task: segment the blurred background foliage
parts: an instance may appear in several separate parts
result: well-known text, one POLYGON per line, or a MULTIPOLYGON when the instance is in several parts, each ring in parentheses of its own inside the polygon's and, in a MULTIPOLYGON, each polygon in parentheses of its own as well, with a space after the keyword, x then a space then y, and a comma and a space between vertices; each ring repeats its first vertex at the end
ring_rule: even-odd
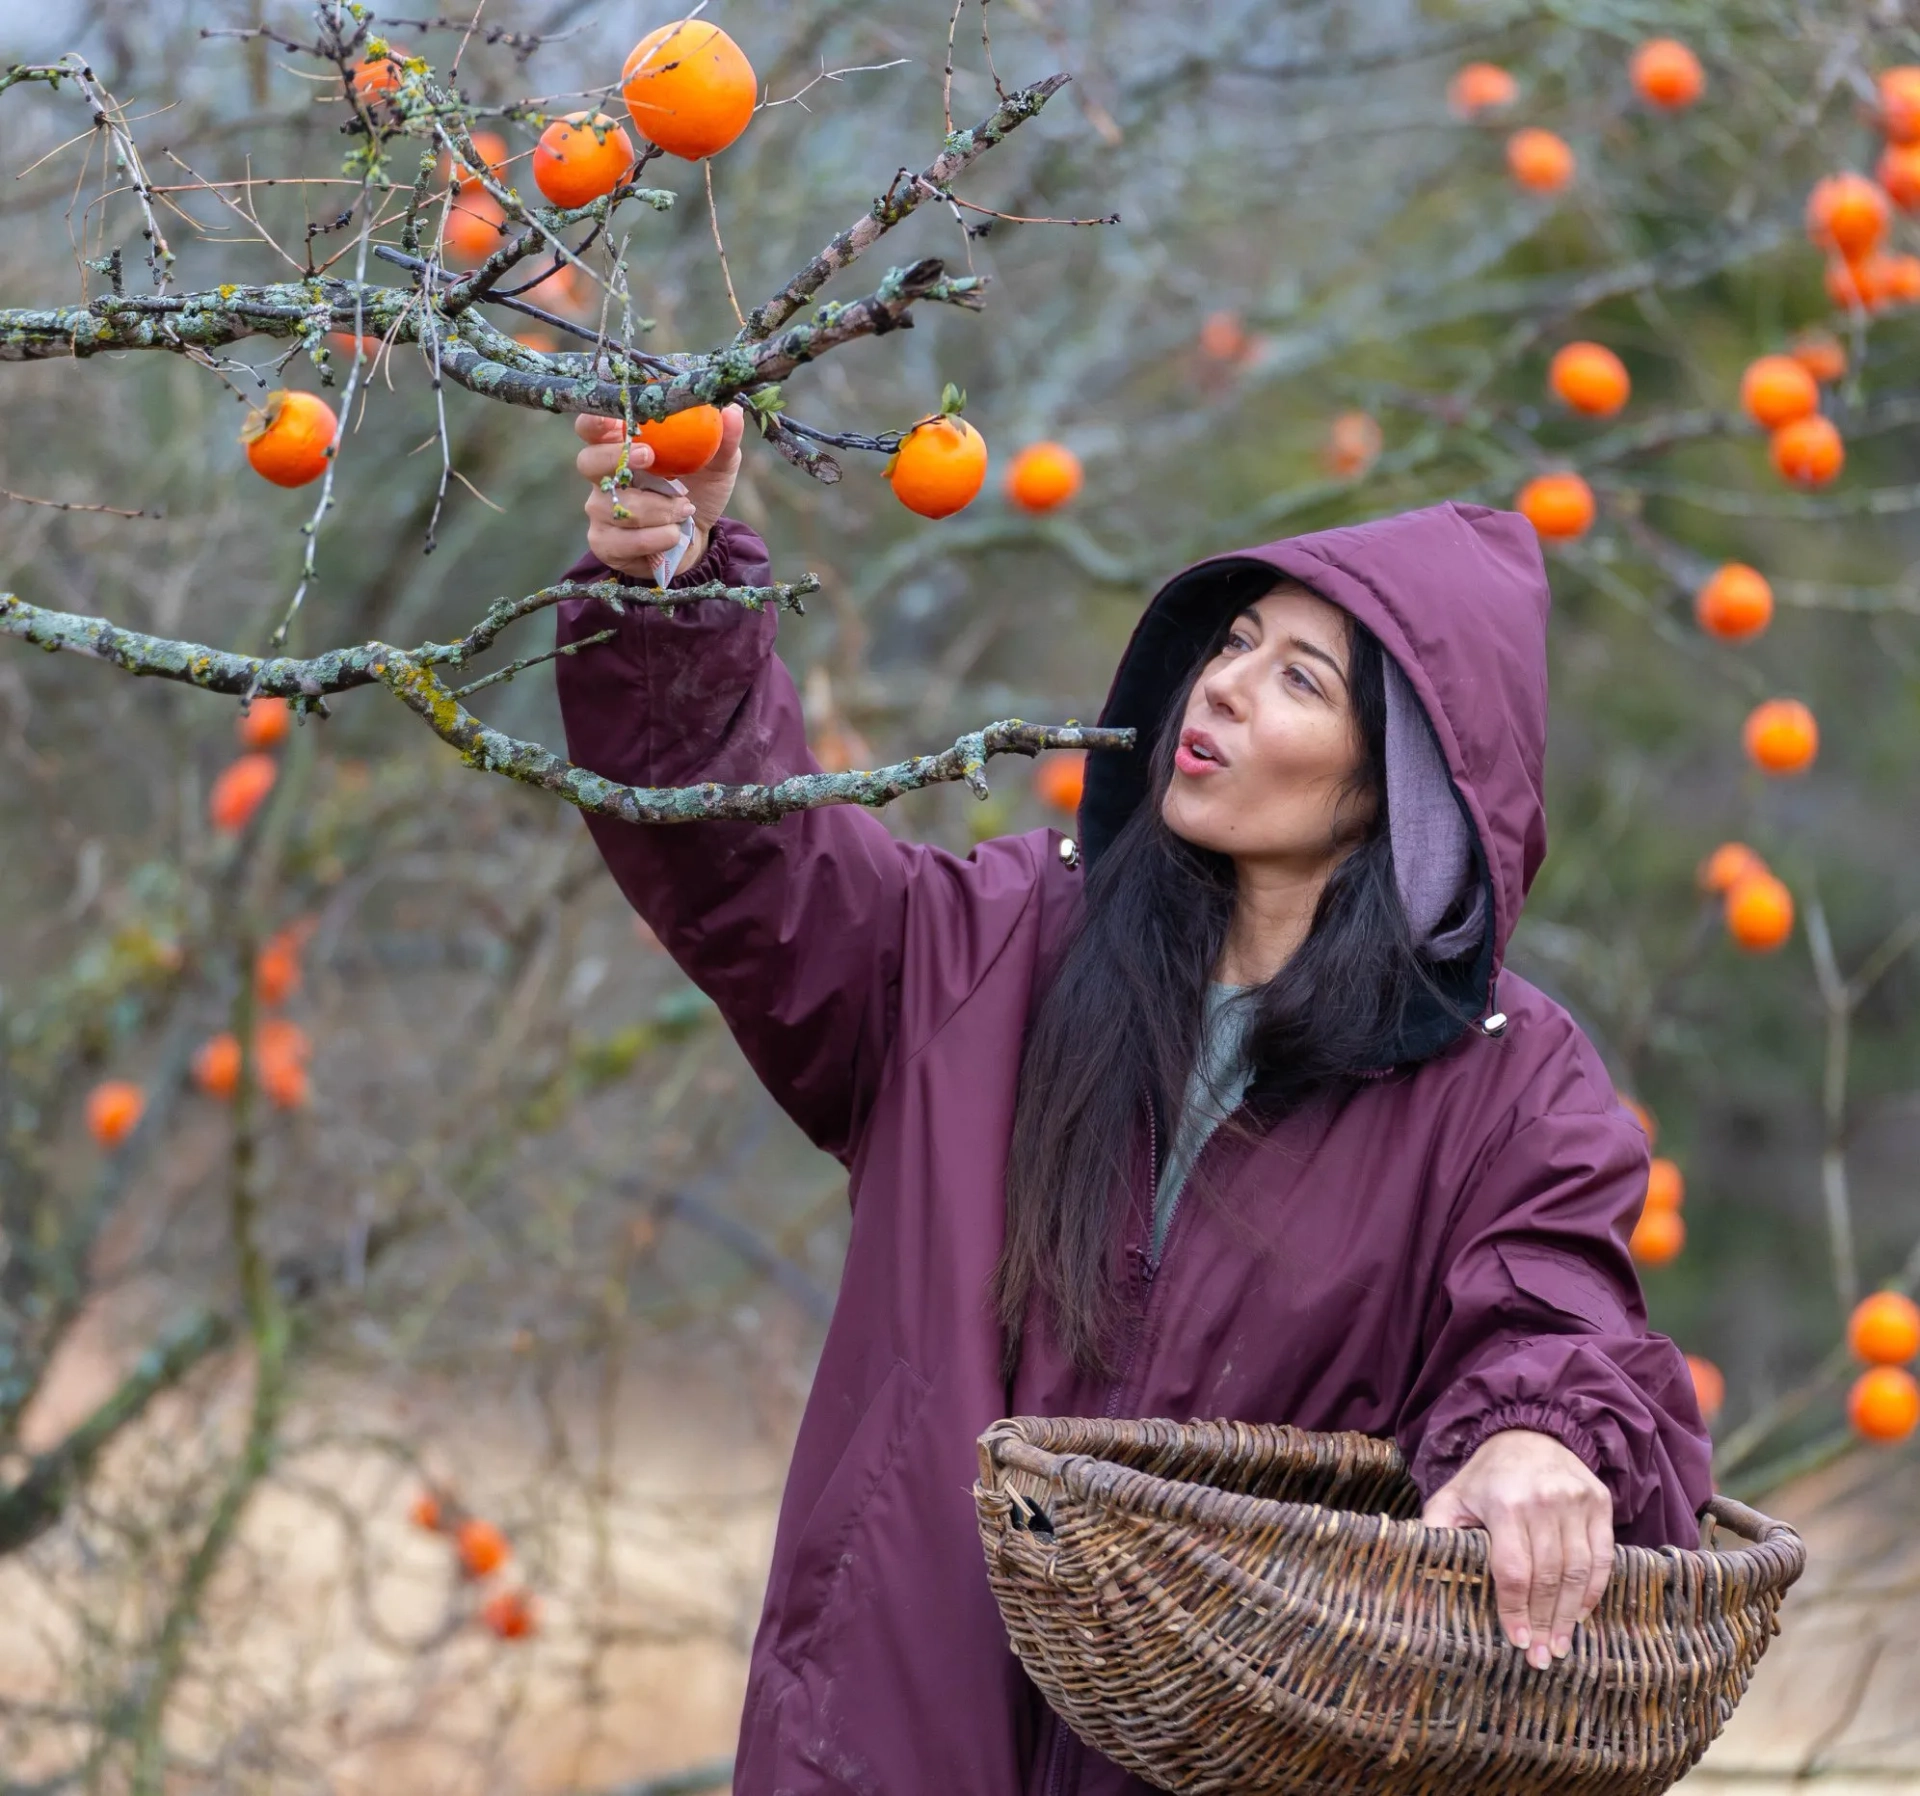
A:
MULTIPOLYGON (((1550 848, 1509 962, 1571 1009, 1686 1174, 1687 1249, 1645 1278, 1655 1325, 1723 1367, 1749 1478, 1840 1445, 1844 1309, 1823 1195, 1830 1029, 1803 922, 1818 910, 1845 976, 1918 911, 1920 318, 1835 314, 1801 218, 1814 179, 1874 162, 1873 73, 1920 50, 1897 5, 1213 3, 1201 8, 998 0, 959 19, 951 85, 956 124, 991 112, 996 88, 1067 69, 1075 82, 958 184, 998 213, 1119 223, 1018 225, 929 203, 826 293, 846 297, 921 254, 993 277, 983 317, 922 307, 913 329, 839 351, 785 383, 792 414, 833 431, 904 428, 958 382, 995 458, 984 496, 937 525, 904 512, 867 454, 823 487, 751 441, 735 508, 771 543, 776 578, 817 572, 825 589, 780 635, 817 730, 890 761, 996 718, 1087 719, 1154 584, 1193 556, 1452 497, 1505 505, 1542 468, 1580 466, 1600 500, 1596 527, 1548 556, 1553 585, 1550 848), (1824 401, 1848 444, 1843 477, 1813 494, 1785 487, 1736 403, 1741 368, 1812 323, 1837 331, 1852 366, 1824 401), (1794 890, 1803 923, 1778 954, 1740 953, 1694 870, 1722 840, 1749 842, 1794 890), (1774 693, 1804 698, 1822 723, 1819 760, 1799 779, 1765 779, 1740 753, 1746 711, 1774 693), (1619 419, 1581 421, 1547 397, 1547 359, 1574 336, 1612 346, 1634 381, 1619 419), (1731 647, 1694 625, 1693 589, 1726 558, 1765 570, 1780 606, 1765 636, 1731 647), (1707 67, 1706 98, 1671 114, 1634 99, 1627 54, 1654 30, 1684 38, 1707 67), (1023 514, 998 486, 1013 449, 1048 437, 1081 456, 1086 488, 1060 513, 1023 514), (1561 132, 1579 163, 1564 194, 1522 193, 1502 162, 1516 124, 1561 132), (1448 109, 1447 78, 1481 56, 1518 75, 1514 104, 1471 121, 1448 109), (1357 409, 1379 425, 1378 459, 1330 464, 1331 421, 1357 409)), ((6 1472, 21 1479, 168 1339, 235 1308, 233 1117, 192 1089, 191 1052, 230 1020, 258 944, 301 921, 311 1101, 248 1126, 261 1237, 295 1330, 272 1470, 231 1484, 250 1385, 224 1336, 115 1428, 12 1558, 30 1678, 0 1709, 18 1775, 104 1776, 333 1789, 421 1764, 525 1787, 580 1788, 724 1747, 779 1470, 838 1269, 845 1183, 764 1100, 702 1001, 636 929, 566 806, 473 774, 374 688, 293 732, 270 808, 239 847, 207 829, 207 789, 235 750, 233 701, 0 647, 0 969, 8 1102, 6 1472), (473 1621, 482 1593, 398 1517, 423 1485, 501 1518, 542 1607, 541 1658, 507 1661, 473 1621), (86 1091, 106 1076, 140 1080, 149 1109, 131 1143, 104 1157, 81 1128, 86 1091), (257 1596, 301 1567, 314 1623, 266 1648, 257 1596), (252 1503, 231 1542, 212 1526, 232 1488, 252 1503), (663 1574, 658 1539, 706 1541, 663 1574)), ((170 355, 0 369, 0 487, 146 513, 133 519, 1 501, 0 586, 34 603, 256 652, 296 582, 312 500, 252 476, 236 439, 247 389, 170 355)), ((711 168, 655 163, 675 210, 622 213, 650 348, 714 348, 734 329, 714 233, 748 307, 940 145, 949 9, 929 0, 722 1, 709 13, 746 47, 773 103, 711 168)), ((547 584, 581 549, 568 421, 445 393, 455 482, 434 554, 421 554, 438 463, 435 398, 418 354, 393 353, 350 418, 295 650, 457 635, 495 599, 547 584)), ((195 184, 245 179, 264 230, 291 247, 346 203, 338 79, 247 26, 310 38, 303 9, 275 0, 121 6, 0 6, 0 61, 84 53, 174 196, 178 287, 278 277, 258 228, 195 184)), ((145 289, 137 219, 72 91, 0 94, 0 306, 54 305, 101 287, 79 260, 124 245, 130 291, 145 289)), ((1896 953, 1854 1011, 1839 1128, 1862 1287, 1901 1277, 1920 1235, 1920 963, 1896 953)), ((459 69, 476 107, 533 97, 556 113, 603 94, 657 8, 488 0, 459 69)), ((987 803, 949 785, 891 806, 893 828, 952 846, 1065 818, 1002 759, 987 803)), ((536 669, 475 703, 500 728, 560 745, 550 679, 536 669)), ((446 67, 461 32, 382 21, 398 45, 446 67)))

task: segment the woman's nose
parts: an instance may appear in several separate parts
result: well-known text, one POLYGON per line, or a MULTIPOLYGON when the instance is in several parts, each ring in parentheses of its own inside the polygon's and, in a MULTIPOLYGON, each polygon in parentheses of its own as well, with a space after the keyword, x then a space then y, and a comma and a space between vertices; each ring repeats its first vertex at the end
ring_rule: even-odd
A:
POLYGON ((1244 680, 1236 677, 1248 657, 1227 662, 1207 673, 1202 679, 1202 695, 1210 708, 1237 718, 1244 714, 1248 701, 1244 680))

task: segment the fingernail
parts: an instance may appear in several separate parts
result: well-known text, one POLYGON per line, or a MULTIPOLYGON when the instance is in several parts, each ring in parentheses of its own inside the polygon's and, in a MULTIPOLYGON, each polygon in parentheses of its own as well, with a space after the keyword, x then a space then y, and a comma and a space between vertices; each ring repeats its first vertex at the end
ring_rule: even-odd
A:
POLYGON ((681 501, 674 507, 674 515, 676 519, 687 519, 694 515, 695 508, 691 502, 681 501))
POLYGON ((1566 1657, 1570 1650, 1570 1635, 1562 1633, 1555 1636, 1552 1643, 1552 1656, 1557 1659, 1566 1657))
POLYGON ((1551 1656, 1547 1642, 1539 1642, 1528 1652, 1528 1662, 1536 1669, 1547 1669, 1551 1661, 1551 1656))
POLYGON ((1515 1648, 1524 1651, 1531 1645, 1531 1635, 1530 1628, 1523 1624, 1514 1631, 1512 1639, 1515 1648))

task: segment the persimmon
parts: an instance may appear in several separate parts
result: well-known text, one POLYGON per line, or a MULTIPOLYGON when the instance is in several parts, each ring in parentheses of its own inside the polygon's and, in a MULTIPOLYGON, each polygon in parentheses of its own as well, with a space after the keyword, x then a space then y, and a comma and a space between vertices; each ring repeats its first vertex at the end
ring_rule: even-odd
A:
POLYGON ((1715 1363, 1699 1355, 1687 1354, 1685 1359, 1703 1420, 1710 1425, 1716 1420, 1724 1406, 1726 1390, 1724 1376, 1715 1363))
POLYGON ((1837 427, 1827 418, 1816 413, 1780 427, 1770 437, 1770 457, 1775 470, 1787 481, 1805 488, 1829 484, 1843 470, 1846 448, 1837 427))
POLYGON ((236 721, 236 733, 243 746, 252 749, 264 749, 276 746, 286 738, 291 728, 292 713, 289 701, 283 697, 266 695, 254 697, 236 721))
POLYGON ((1818 726, 1811 710, 1800 700, 1781 698, 1764 701, 1750 712, 1743 729, 1743 744, 1749 759, 1763 772, 1777 776, 1802 774, 1812 763, 1818 750, 1818 726))
POLYGON ((536 1632, 536 1619, 532 1597, 524 1590, 517 1590, 497 1592, 485 1602, 481 1611, 482 1622, 490 1631, 503 1640, 523 1639, 536 1632))
POLYGON ((1782 354, 1763 355, 1750 363, 1743 373, 1740 389, 1740 405, 1755 422, 1770 430, 1816 412, 1819 405, 1819 388, 1812 374, 1795 358, 1782 354))
POLYGON ((1903 144, 1920 141, 1920 66, 1902 65, 1885 70, 1877 78, 1879 124, 1886 136, 1895 143, 1903 144))
POLYGON ((1595 502, 1590 488, 1584 479, 1570 471, 1538 476, 1526 483, 1516 498, 1516 507, 1529 521, 1541 537, 1557 541, 1577 539, 1591 527, 1595 516, 1595 502))
POLYGON ((1725 901, 1725 919, 1730 936, 1739 947, 1748 952, 1767 953, 1778 950, 1791 936, 1794 920, 1794 902, 1786 885, 1770 872, 1760 871, 1741 876, 1728 890, 1725 901))
POLYGON ((1723 896, 1741 878, 1750 873, 1764 873, 1768 871, 1764 860, 1747 845, 1737 842, 1729 842, 1720 845, 1702 861, 1697 871, 1697 883, 1703 892, 1723 896))
POLYGON ((582 309, 582 278, 573 264, 563 262, 526 288, 523 297, 550 310, 562 312, 577 312, 582 309))
POLYGON ((633 438, 653 451, 651 472, 671 479, 704 468, 717 455, 723 439, 724 423, 720 409, 711 405, 697 405, 641 425, 633 438))
POLYGON ((962 417, 945 413, 919 422, 906 435, 884 471, 897 499, 910 510, 930 519, 944 518, 966 507, 980 491, 988 469, 988 447, 979 432, 962 417))
POLYGON ((1816 182, 1807 202, 1805 217, 1808 234, 1815 246, 1854 262, 1879 246, 1889 225, 1888 195, 1872 179, 1850 171, 1827 176, 1816 182))
POLYGON ((234 834, 245 828, 270 792, 277 777, 277 764, 271 755, 255 752, 240 755, 217 775, 209 796, 209 815, 213 827, 221 833, 234 834))
POLYGON ((1007 498, 1018 509, 1036 514, 1055 510, 1072 499, 1081 488, 1083 476, 1080 459, 1066 446, 1051 440, 1027 445, 1016 454, 1009 467, 1005 483, 1007 498))
POLYGON ((1655 1267, 1670 1263, 1683 1250, 1686 1233, 1684 1220, 1676 1209, 1645 1208, 1632 1230, 1629 1242, 1629 1253, 1638 1264, 1655 1267))
POLYGON ((1920 256, 1905 252, 1870 257, 1869 300, 1874 306, 1908 305, 1920 300, 1920 256))
POLYGON ((1483 61, 1468 63, 1458 70, 1448 84, 1447 99, 1450 110, 1458 117, 1469 118, 1510 105, 1517 97, 1518 87, 1514 77, 1503 66, 1483 61))
POLYGON ((1850 1316, 1847 1336, 1849 1349, 1856 1358, 1869 1365, 1906 1365, 1920 1355, 1920 1307, 1902 1293, 1881 1290, 1859 1301, 1850 1316))
POLYGON ((93 1138, 102 1147, 114 1148, 123 1143, 136 1127, 144 1111, 145 1095, 139 1084, 123 1080, 108 1080, 98 1084, 89 1092, 85 1106, 86 1127, 93 1138))
POLYGON ((288 488, 305 485, 324 472, 338 433, 338 420, 332 408, 319 396, 303 391, 283 389, 270 393, 263 405, 248 412, 241 438, 251 467, 269 482, 288 488))
POLYGON ((301 935, 292 929, 277 932, 263 943, 256 955, 254 972, 256 996, 267 1007, 278 1007, 299 990, 302 982, 300 951, 303 944, 301 935))
POLYGON ((1912 212, 1920 208, 1920 142, 1896 143, 1886 145, 1876 164, 1875 178, 1892 203, 1902 211, 1912 212))
POLYGON ((1650 1147, 1657 1141, 1657 1121, 1645 1105, 1624 1093, 1616 1092, 1618 1098, 1646 1136, 1650 1147))
POLYGON ((1086 750, 1060 750, 1044 756, 1036 764, 1033 776, 1034 791, 1043 803, 1056 810, 1072 815, 1078 811, 1084 792, 1086 750))
POLYGON ((539 191, 555 206, 571 208, 584 205, 615 190, 635 162, 634 144, 625 129, 605 115, 582 110, 549 125, 538 140, 532 156, 532 174, 539 191))
MULTIPOLYGON (((482 129, 469 132, 469 142, 478 159, 480 168, 498 184, 506 181, 506 165, 510 156, 509 145, 499 134, 490 130, 482 129)), ((468 168, 455 166, 450 173, 450 184, 456 192, 470 186, 478 191, 484 191, 476 175, 468 168)))
POLYGON ((400 85, 402 73, 399 61, 387 55, 364 57, 348 75, 348 84, 352 93, 363 100, 377 100, 393 93, 400 85))
POLYGON ((1587 416, 1606 417, 1615 414, 1626 404, 1631 392, 1630 376, 1620 358, 1605 346, 1589 341, 1575 341, 1562 346, 1549 363, 1548 382, 1551 391, 1573 410, 1587 416))
POLYGON ((1253 340, 1238 314, 1229 310, 1216 310, 1203 319, 1198 338, 1199 346, 1203 354, 1216 361, 1235 363, 1246 360, 1252 352, 1253 340))
POLYGON ((463 193, 448 207, 443 233, 445 246, 451 257, 469 263, 479 263, 499 248, 504 238, 506 222, 504 210, 494 196, 482 189, 463 193))
POLYGON ((276 1062, 302 1066, 310 1059, 312 1043, 305 1030, 298 1024, 286 1018, 268 1017, 261 1021, 255 1036, 257 1054, 262 1063, 276 1062))
POLYGON ((409 1509, 409 1518, 415 1526, 430 1532, 441 1532, 446 1524, 441 1500, 436 1492, 429 1488, 421 1491, 415 1498, 409 1509))
POLYGON ((1720 566, 1697 591, 1695 605, 1696 617, 1703 631, 1725 641, 1744 641, 1764 631, 1773 615, 1773 595, 1769 582, 1754 567, 1731 561, 1720 566))
POLYGON ((462 1571, 470 1578, 484 1577, 499 1567, 509 1556, 510 1549, 505 1536, 497 1526, 479 1517, 469 1517, 461 1521, 455 1533, 455 1544, 462 1571))
POLYGON ((297 1060, 281 1058, 272 1059, 262 1056, 260 1067, 260 1087, 272 1104, 281 1109, 302 1108, 310 1099, 310 1082, 306 1067, 297 1060))
POLYGON ((1872 310, 1874 293, 1878 284, 1870 256, 1857 262, 1836 257, 1828 259, 1823 276, 1824 290, 1834 307, 1850 311, 1872 310))
POLYGON ((1637 94, 1649 103, 1669 111, 1694 104, 1705 88, 1705 74, 1695 53, 1683 43, 1668 37, 1645 41, 1634 50, 1629 67, 1630 80, 1637 94))
POLYGON ((1685 1187, 1684 1177, 1677 1163, 1669 1158, 1657 1156, 1650 1161, 1648 1183, 1643 1205, 1644 1209, 1659 1209, 1678 1210, 1683 1206, 1685 1187))
POLYGON ((644 36, 629 55, 622 71, 622 94, 637 130, 663 150, 687 160, 703 160, 730 146, 747 127, 756 105, 758 85, 751 63, 727 32, 704 20, 690 19, 663 26, 644 36))
POLYGON ((539 353, 553 353, 559 348, 558 340, 552 332, 538 325, 533 325, 512 334, 514 341, 529 350, 539 353))
POLYGON ((1905 1368, 1882 1365, 1863 1371, 1850 1390, 1847 1405, 1850 1424, 1864 1438, 1878 1442, 1896 1442, 1911 1435, 1920 1419, 1920 1386, 1905 1368))
POLYGON ((241 1068, 241 1050, 238 1038, 230 1032, 223 1032, 210 1038, 194 1054, 191 1065, 192 1074, 197 1085, 208 1096, 230 1100, 237 1092, 241 1068))
POLYGON ((1337 414, 1330 422, 1322 453, 1322 461, 1328 472, 1341 479, 1357 479, 1368 471, 1379 456, 1384 441, 1380 427, 1370 413, 1356 409, 1337 414))
POLYGON ((370 333, 357 335, 349 330, 327 332, 327 341, 333 351, 351 360, 357 351, 370 361, 379 354, 383 341, 382 336, 370 333))
POLYGON ((1848 362, 1846 349, 1831 332, 1815 330, 1802 333, 1795 340, 1789 352, 1820 384, 1831 384, 1843 378, 1847 372, 1848 362))
POLYGON ((1576 171, 1576 159, 1570 146, 1555 133, 1538 127, 1526 127, 1514 133, 1507 141, 1505 154, 1509 173, 1517 184, 1530 191, 1548 193, 1561 191, 1570 184, 1576 171))

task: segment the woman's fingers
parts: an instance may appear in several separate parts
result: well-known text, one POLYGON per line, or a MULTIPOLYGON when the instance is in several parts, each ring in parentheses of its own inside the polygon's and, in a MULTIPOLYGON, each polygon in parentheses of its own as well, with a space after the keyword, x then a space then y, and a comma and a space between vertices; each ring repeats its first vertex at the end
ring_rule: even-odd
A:
POLYGON ((1587 1529, 1591 1570, 1578 1616, 1581 1623, 1588 1619, 1604 1591, 1612 1570, 1613 1552, 1612 1507, 1610 1496, 1602 1486, 1601 1494, 1592 1506, 1587 1519, 1587 1529))
POLYGON ((678 541, 682 522, 693 514, 691 502, 682 496, 645 489, 620 489, 611 493, 596 485, 588 493, 584 506, 590 524, 627 530, 642 535, 661 534, 667 547, 678 541))
MULTIPOLYGON (((611 436, 601 441, 591 442, 578 451, 575 458, 576 470, 585 479, 596 481, 609 477, 618 478, 623 459, 620 435, 617 425, 611 436)), ((638 473, 649 469, 653 460, 653 450, 637 442, 626 447, 624 464, 629 473, 638 473)))
POLYGON ((1522 1517, 1516 1510, 1503 1506, 1488 1519, 1489 1565, 1494 1581, 1497 1612, 1502 1629, 1516 1648, 1529 1651, 1534 1637, 1530 1619, 1530 1593, 1535 1573, 1530 1539, 1522 1517))
POLYGON ((1526 1649, 1529 1664, 1543 1670, 1550 1664, 1553 1623, 1562 1586, 1564 1554, 1559 1517, 1546 1507, 1529 1503, 1523 1508, 1519 1523, 1526 1531, 1531 1568, 1526 1600, 1527 1605, 1529 1642, 1526 1649))
POLYGON ((1582 1618, 1592 1571, 1592 1546, 1588 1526, 1589 1505, 1584 1500, 1542 1519, 1549 1528, 1556 1523, 1560 1546, 1561 1574, 1550 1621, 1550 1648, 1553 1659, 1565 1657, 1570 1649, 1573 1628, 1582 1618))
POLYGON ((594 414, 580 413, 574 415, 573 426, 577 436, 585 443, 592 444, 618 440, 622 428, 620 419, 594 414))

